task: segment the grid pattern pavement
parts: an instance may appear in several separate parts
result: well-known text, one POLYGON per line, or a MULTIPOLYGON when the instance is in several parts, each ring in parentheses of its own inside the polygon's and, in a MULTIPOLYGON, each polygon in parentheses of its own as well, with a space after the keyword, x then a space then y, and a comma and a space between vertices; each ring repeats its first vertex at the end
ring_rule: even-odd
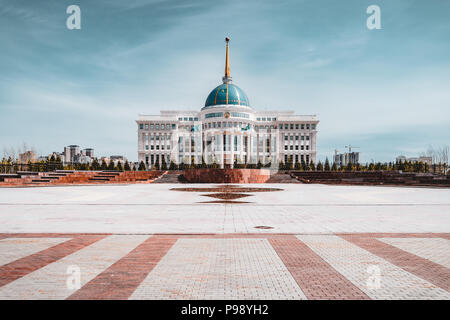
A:
POLYGON ((299 235, 297 237, 340 273, 343 275, 373 299, 450 299, 449 292, 432 284, 424 279, 420 278, 385 260, 336 235, 299 235))
POLYGON ((378 240, 396 247, 404 251, 408 252, 446 267, 446 268, 450 268, 450 240, 446 239, 438 238, 380 238, 378 240))
POLYGON ((0 268, 0 299, 443 299, 450 300, 450 270, 448 266, 448 248, 449 234, 317 234, 313 235, 251 234, 134 235, 88 234, 0 234, 0 261, 6 262, 0 268), (67 287, 68 279, 74 275, 67 272, 68 266, 77 266, 80 270, 80 288, 67 287), (379 282, 375 281, 378 274, 374 271, 379 270, 379 282))
POLYGON ((69 240, 69 238, 8 238, 0 240, 0 266, 20 259, 43 250, 54 246, 65 241, 69 240), (16 249, 20 248, 20 250, 16 249))
POLYGON ((253 299, 307 299, 299 287, 266 239, 180 239, 137 289, 131 297, 133 299, 253 299))

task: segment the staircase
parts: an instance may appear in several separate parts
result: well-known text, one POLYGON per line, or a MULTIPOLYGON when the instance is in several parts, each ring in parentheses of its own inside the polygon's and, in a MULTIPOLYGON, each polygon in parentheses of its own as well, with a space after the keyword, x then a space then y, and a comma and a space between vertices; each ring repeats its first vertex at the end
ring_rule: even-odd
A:
POLYGON ((27 183, 32 184, 38 184, 49 183, 54 181, 58 181, 60 178, 65 177, 70 174, 74 173, 74 171, 68 170, 57 170, 54 172, 46 173, 42 175, 40 175, 34 178, 32 178, 30 182, 27 183))
POLYGON ((292 177, 289 173, 283 172, 277 172, 276 174, 272 175, 271 176, 265 183, 302 183, 294 177, 292 177))
POLYGON ((103 171, 96 174, 91 178, 87 179, 90 181, 95 182, 110 182, 111 180, 115 180, 121 173, 122 172, 112 171, 103 171))
POLYGON ((173 184, 182 183, 183 179, 182 172, 180 171, 168 171, 168 172, 164 174, 159 178, 155 179, 153 183, 164 183, 173 184))

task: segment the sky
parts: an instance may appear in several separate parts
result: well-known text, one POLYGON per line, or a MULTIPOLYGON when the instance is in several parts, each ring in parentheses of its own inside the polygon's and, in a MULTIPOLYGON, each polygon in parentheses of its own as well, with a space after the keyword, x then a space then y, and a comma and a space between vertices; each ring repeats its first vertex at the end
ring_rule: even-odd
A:
POLYGON ((276 0, 231 0, 223 1, 201 0, 94 0, 0 0, 0 148, 20 146, 24 143, 35 148, 42 155, 55 151, 62 152, 64 147, 71 144, 94 148, 97 156, 124 155, 130 160, 137 161, 137 126, 135 122, 139 114, 159 114, 160 110, 200 110, 211 90, 220 83, 224 72, 225 36, 230 36, 230 62, 233 81, 247 93, 252 107, 257 110, 291 110, 299 114, 316 114, 320 120, 317 142, 318 160, 331 159, 335 149, 343 152, 348 144, 358 147, 362 162, 394 160, 397 155, 417 156, 431 145, 437 147, 450 144, 450 0, 276 0), (66 27, 67 7, 74 4, 81 8, 81 30, 70 30, 66 27), (381 12, 381 29, 368 30, 366 8, 371 5, 379 5, 381 12))

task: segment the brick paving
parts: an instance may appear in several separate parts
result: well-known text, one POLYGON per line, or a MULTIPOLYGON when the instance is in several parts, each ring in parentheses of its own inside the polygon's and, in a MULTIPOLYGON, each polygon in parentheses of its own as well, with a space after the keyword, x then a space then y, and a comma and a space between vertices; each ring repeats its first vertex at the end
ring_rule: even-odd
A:
MULTIPOLYGON (((420 257, 412 253, 405 251, 381 241, 369 235, 343 235, 342 237, 347 240, 375 255, 408 272, 426 280, 436 286, 448 291, 450 288, 450 269, 432 261, 420 257)), ((449 254, 448 247, 448 243, 445 244, 439 251, 443 250, 443 254, 449 254)))
MULTIPOLYGON (((405 270, 396 264, 392 264, 387 258, 392 258, 393 251, 389 253, 389 257, 385 254, 384 259, 375 254, 368 246, 362 248, 355 243, 359 237, 351 235, 340 237, 336 235, 299 235, 297 237, 340 273, 358 287, 372 299, 450 299, 450 295, 448 291, 412 273, 405 270), (380 280, 378 285, 370 280, 375 276, 380 280), (379 270, 379 277, 376 275, 374 270, 379 270)), ((424 272, 420 275, 430 278, 424 272)), ((434 272, 431 272, 431 277, 435 276, 434 272)))
POLYGON ((0 234, 0 261, 6 262, 0 268, 0 299, 445 299, 449 301, 448 234, 384 234, 318 234, 312 235, 256 234, 125 235, 65 234, 0 234), (66 283, 70 275, 67 271, 68 266, 77 266, 80 270, 80 288, 69 288, 66 283), (367 271, 372 265, 380 269, 379 287, 370 287, 371 274, 367 271))
MULTIPOLYGON (((202 203, 211 200, 207 192, 182 192, 169 190, 180 185, 159 184, 144 185, 25 188, 2 188, 0 194, 0 299, 445 299, 450 300, 450 238, 448 216, 450 205, 450 189, 336 186, 292 184, 256 185, 251 187, 276 187, 284 190, 275 192, 244 192, 246 204, 222 204, 202 203)), ((201 188, 216 188, 217 184, 202 184, 201 188)))

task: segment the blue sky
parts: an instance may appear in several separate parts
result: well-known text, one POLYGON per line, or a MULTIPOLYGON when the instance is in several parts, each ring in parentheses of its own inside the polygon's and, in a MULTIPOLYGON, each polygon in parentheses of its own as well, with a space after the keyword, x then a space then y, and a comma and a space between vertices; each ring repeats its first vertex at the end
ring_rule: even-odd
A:
POLYGON ((191 1, 133 0, 124 1, 102 0, 91 1, 63 0, 0 0, 0 147, 18 147, 24 142, 35 147, 40 154, 63 150, 64 145, 75 144, 96 149, 96 155, 124 154, 131 160, 137 160, 136 118, 139 113, 158 114, 160 110, 178 109, 197 110, 201 108, 209 92, 220 83, 224 68, 224 36, 230 36, 231 72, 234 80, 247 94, 253 107, 260 110, 293 110, 300 114, 315 114, 319 116, 318 157, 322 160, 349 144, 359 146, 363 161, 390 161, 400 154, 416 156, 430 145, 439 146, 450 143, 450 1, 438 0, 369 0, 216 1, 206 0, 191 1), (81 6, 82 30, 67 30, 66 25, 66 8, 73 4, 81 6), (381 7, 381 30, 368 30, 366 26, 366 8, 373 3, 381 7))

